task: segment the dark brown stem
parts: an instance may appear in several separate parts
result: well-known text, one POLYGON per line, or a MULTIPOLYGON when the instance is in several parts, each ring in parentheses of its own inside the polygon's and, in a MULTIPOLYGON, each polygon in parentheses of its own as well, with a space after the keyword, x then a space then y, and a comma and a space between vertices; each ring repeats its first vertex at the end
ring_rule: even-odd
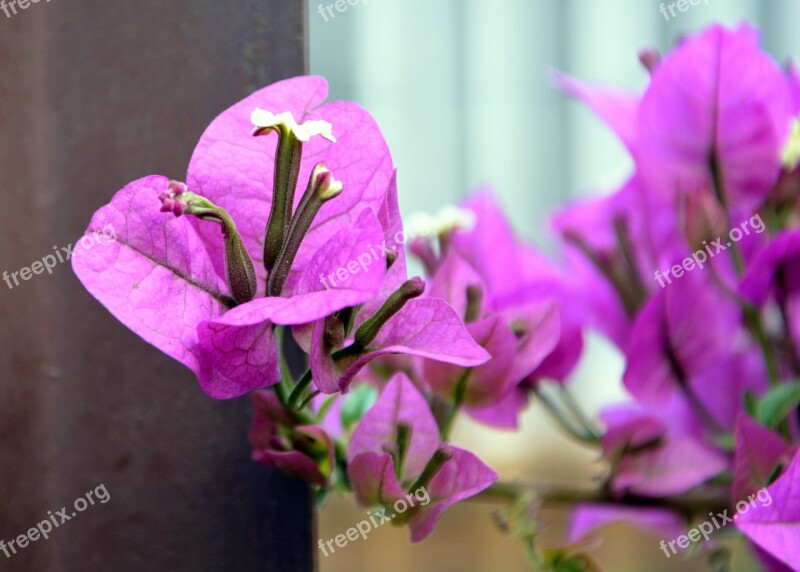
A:
POLYGON ((543 503, 552 504, 573 504, 584 503, 613 504, 633 507, 670 509, 680 513, 690 520, 695 515, 706 515, 710 512, 721 512, 728 508, 729 499, 723 487, 696 489, 683 494, 670 497, 654 498, 637 495, 615 495, 606 487, 595 489, 570 489, 531 483, 515 483, 499 481, 474 497, 476 501, 501 503, 512 502, 525 494, 532 495, 543 503))

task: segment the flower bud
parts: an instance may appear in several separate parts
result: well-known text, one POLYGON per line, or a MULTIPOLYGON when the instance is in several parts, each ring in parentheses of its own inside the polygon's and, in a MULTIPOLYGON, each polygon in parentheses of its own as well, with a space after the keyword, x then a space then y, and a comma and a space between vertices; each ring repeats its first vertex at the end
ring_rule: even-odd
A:
POLYGON ((161 212, 173 212, 177 218, 187 213, 203 220, 215 222, 221 225, 225 249, 226 278, 232 296, 236 303, 244 303, 253 299, 256 293, 257 283, 253 262, 245 247, 232 219, 227 212, 204 197, 189 191, 185 183, 170 181, 168 188, 158 196, 162 203, 161 212))

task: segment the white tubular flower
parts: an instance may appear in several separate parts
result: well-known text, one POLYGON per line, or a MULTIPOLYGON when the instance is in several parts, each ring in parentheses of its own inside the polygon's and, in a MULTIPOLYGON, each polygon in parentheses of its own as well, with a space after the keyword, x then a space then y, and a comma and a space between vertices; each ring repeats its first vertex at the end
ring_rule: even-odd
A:
POLYGON ((301 125, 297 125, 294 130, 295 136, 301 141, 305 142, 315 135, 319 135, 328 140, 335 143, 336 140, 332 133, 332 126, 329 122, 322 120, 308 120, 301 125))
POLYGON ((469 231, 475 226, 476 220, 476 216, 472 210, 460 208, 454 205, 450 205, 435 214, 423 213, 418 213, 414 214, 407 219, 406 230, 409 235, 414 237, 431 235, 435 236, 447 234, 455 230, 460 230, 469 231))
POLYGON ((296 125, 296 123, 291 112, 286 112, 276 115, 269 111, 257 107, 251 114, 251 121, 256 128, 263 129, 274 128, 280 125, 284 125, 290 129, 293 129, 296 125))
POLYGON ((781 156, 782 165, 786 171, 793 171, 800 162, 800 119, 793 117, 790 130, 790 134, 783 148, 781 156))
POLYGON ((264 132, 275 129, 279 129, 293 133, 297 140, 303 142, 307 142, 314 136, 318 135, 332 142, 337 142, 332 133, 332 126, 329 122, 322 120, 309 120, 299 125, 294 118, 292 112, 285 112, 278 114, 274 114, 271 112, 257 107, 251 114, 251 121, 255 128, 255 133, 264 132))

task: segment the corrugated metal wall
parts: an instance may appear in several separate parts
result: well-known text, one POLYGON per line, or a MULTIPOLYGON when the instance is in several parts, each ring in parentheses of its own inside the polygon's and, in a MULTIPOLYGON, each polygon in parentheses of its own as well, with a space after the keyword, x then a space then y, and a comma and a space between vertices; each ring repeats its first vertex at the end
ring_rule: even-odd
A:
POLYGON ((763 28, 765 46, 781 61, 800 51, 795 25, 800 21, 800 2, 793 0, 707 0, 667 21, 659 11, 659 0, 358 0, 339 13, 332 0, 309 0, 311 71, 329 77, 334 97, 358 100, 370 109, 383 127, 400 170, 401 202, 404 211, 431 210, 453 201, 482 183, 493 183, 520 229, 537 239, 548 213, 574 195, 611 189, 631 169, 626 154, 611 134, 585 109, 554 91, 548 79, 548 70, 554 67, 587 79, 641 90, 648 76, 637 60, 637 51, 645 46, 665 50, 681 35, 717 20, 731 25, 746 20, 763 28), (325 7, 332 6, 333 18, 325 7))

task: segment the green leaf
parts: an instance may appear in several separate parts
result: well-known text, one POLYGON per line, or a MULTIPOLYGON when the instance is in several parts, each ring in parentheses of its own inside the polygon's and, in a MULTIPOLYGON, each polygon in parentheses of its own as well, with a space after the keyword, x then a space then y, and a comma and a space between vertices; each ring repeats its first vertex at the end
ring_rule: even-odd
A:
POLYGON ((313 492, 315 500, 315 505, 317 509, 322 509, 325 505, 330 494, 330 489, 322 487, 324 488, 318 488, 313 492))
POLYGON ((278 326, 275 331, 276 339, 279 350, 279 363, 281 378, 280 383, 287 397, 290 394, 295 382, 285 357, 284 346, 284 340, 288 328, 285 326, 278 326))
POLYGON ((319 409, 317 413, 317 421, 322 422, 330 409, 337 399, 339 398, 340 394, 333 394, 325 400, 319 409))
POLYGON ((749 391, 745 391, 743 398, 745 409, 750 416, 754 418, 756 417, 756 410, 758 405, 758 401, 757 397, 753 392, 748 390, 749 391))
POLYGON ((717 435, 714 439, 717 445, 727 451, 735 451, 735 438, 733 434, 729 433, 725 433, 723 434, 717 435))
POLYGON ((366 384, 362 384, 354 389, 346 395, 345 400, 342 406, 341 415, 342 424, 345 430, 350 430, 363 416, 370 407, 377 401, 378 395, 378 391, 370 385, 366 384))
POLYGON ((800 405, 800 382, 792 382, 771 389, 759 402, 756 408, 755 417, 758 422, 770 428, 776 428, 786 417, 790 413, 800 405))
POLYGON ((600 572, 600 568, 595 561, 586 554, 582 553, 573 553, 568 549, 553 549, 545 551, 545 567, 552 572, 600 572))

